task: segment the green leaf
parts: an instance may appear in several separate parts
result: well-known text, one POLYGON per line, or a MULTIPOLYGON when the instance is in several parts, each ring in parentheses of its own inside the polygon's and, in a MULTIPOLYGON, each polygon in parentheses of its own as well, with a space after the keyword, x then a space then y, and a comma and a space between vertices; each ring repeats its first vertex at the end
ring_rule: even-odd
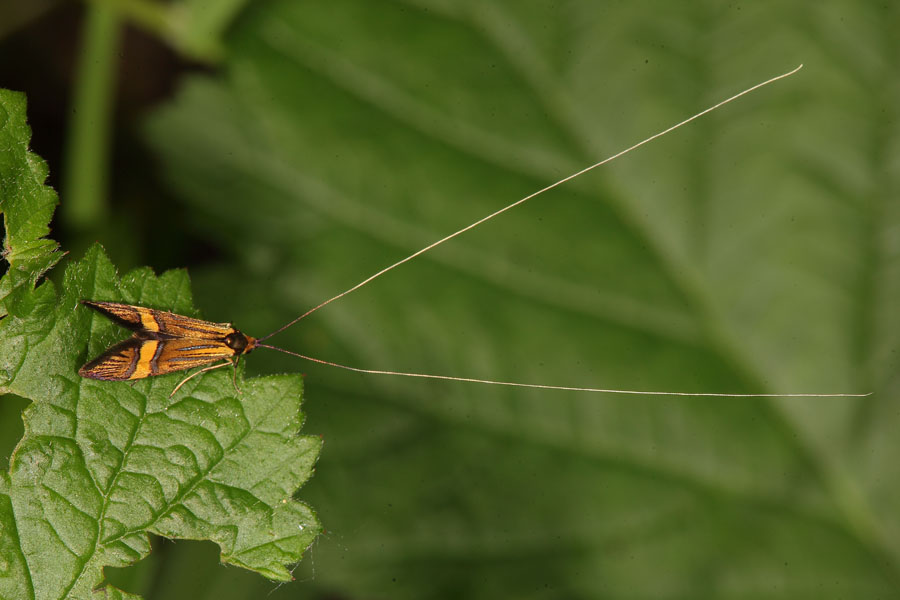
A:
POLYGON ((135 595, 126 593, 112 586, 107 586, 103 591, 105 595, 106 600, 140 600, 140 596, 135 595))
MULTIPOLYGON (((49 281, 34 287, 19 283, 8 313, 0 323, 0 393, 11 393, 33 401, 24 414, 25 434, 10 457, 10 469, 0 479, 0 598, 89 598, 98 589, 109 597, 134 597, 104 586, 103 567, 125 567, 149 553, 148 532, 171 538, 210 540, 220 545, 222 562, 240 566, 281 582, 292 578, 285 565, 296 563, 321 529, 314 512, 292 495, 310 477, 322 442, 318 437, 297 435, 303 420, 300 405, 302 381, 299 376, 284 375, 238 381, 238 394, 230 372, 211 373, 191 380, 172 399, 168 396, 183 374, 145 379, 130 384, 83 379, 77 375, 78 367, 127 333, 78 303, 83 298, 123 301, 193 314, 189 280, 184 271, 170 271, 158 277, 144 267, 120 277, 99 246, 94 246, 83 259, 67 265, 59 294, 49 281)), ((56 248, 28 237, 46 234, 46 220, 30 224, 25 216, 43 217, 49 190, 33 188, 34 171, 21 169, 3 180, 18 192, 4 208, 13 248, 56 248)), ((24 125, 24 104, 20 96, 16 121, 7 121, 0 133, 13 147, 28 148, 28 132, 24 125)), ((14 262, 4 279, 18 276, 14 262)))
POLYGON ((223 51, 223 40, 225 33, 239 13, 251 0, 184 0, 168 7, 175 17, 169 20, 174 24, 172 34, 174 43, 182 52, 197 58, 211 61, 220 59, 223 51))
POLYGON ((49 234, 49 223, 58 200, 55 192, 44 184, 47 174, 46 162, 28 150, 27 140, 31 138, 25 115, 26 105, 25 95, 0 88, 0 210, 3 214, 5 233, 2 256, 9 266, 8 271, 0 281, 0 317, 7 315, 10 294, 21 287, 33 287, 39 278, 61 258, 56 241, 44 238, 49 234))
MULTIPOLYGON (((900 484, 889 469, 899 451, 897 253, 890 249, 898 229, 896 85, 896 8, 848 2, 777 4, 448 1, 296 3, 289 0, 260 4, 235 32, 223 76, 195 75, 149 125, 149 136, 171 182, 194 211, 190 224, 245 264, 199 274, 204 306, 241 316, 247 330, 264 333, 412 252, 530 192, 654 133, 751 84, 805 63, 801 72, 443 246, 319 311, 271 343, 353 366, 554 384, 701 392, 877 392, 866 399, 670 399, 596 396, 369 377, 308 365, 307 390, 318 398, 310 416, 335 446, 309 491, 341 534, 318 545, 314 584, 331 594, 380 598, 458 597, 693 598, 896 597, 900 584, 900 484)), ((250 369, 297 369, 285 356, 256 357, 250 369)))

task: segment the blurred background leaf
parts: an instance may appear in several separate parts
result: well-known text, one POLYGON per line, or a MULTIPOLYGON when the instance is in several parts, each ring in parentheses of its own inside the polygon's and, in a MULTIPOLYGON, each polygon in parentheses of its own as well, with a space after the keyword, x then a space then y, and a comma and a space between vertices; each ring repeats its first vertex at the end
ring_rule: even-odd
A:
MULTIPOLYGON (((368 377, 311 365, 261 349, 248 360, 248 372, 306 371, 307 431, 323 433, 326 443, 315 476, 302 493, 329 529, 294 575, 302 581, 280 587, 215 565, 214 551, 198 544, 166 544, 136 571, 119 574, 149 598, 421 598, 785 598, 896 597, 900 582, 896 479, 891 466, 897 453, 898 239, 897 32, 900 9, 889 3, 662 3, 336 0, 328 3, 253 1, 231 21, 219 69, 197 68, 128 35, 120 62, 119 106, 111 224, 98 233, 117 261, 191 267, 197 302, 208 318, 231 321, 258 336, 419 248, 582 166, 607 156, 759 80, 806 63, 802 72, 460 238, 324 309, 271 341, 282 347, 359 366, 566 385, 719 392, 876 391, 866 399, 743 400, 605 397, 368 377), (150 89, 128 104, 130 89, 150 89)), ((31 47, 24 30, 6 42, 7 48, 31 47)))

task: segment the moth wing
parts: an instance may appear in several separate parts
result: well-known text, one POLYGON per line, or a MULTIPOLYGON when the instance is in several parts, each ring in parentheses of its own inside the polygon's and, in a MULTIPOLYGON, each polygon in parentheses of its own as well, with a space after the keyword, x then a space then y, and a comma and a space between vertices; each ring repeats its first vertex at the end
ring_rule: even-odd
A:
POLYGON ((198 338, 177 338, 169 340, 160 341, 161 347, 155 359, 155 369, 152 374, 163 374, 192 368, 223 360, 230 360, 236 353, 221 340, 198 338))
POLYGON ((213 341, 222 339, 236 331, 230 323, 216 323, 152 309, 144 309, 154 318, 158 328, 157 331, 165 337, 184 338, 213 341))
POLYGON ((173 313, 144 307, 112 302, 98 302, 86 300, 81 300, 83 304, 99 312, 111 320, 124 327, 133 331, 145 332, 154 337, 167 338, 176 338, 181 337, 213 340, 220 339, 235 331, 231 324, 210 322, 173 313))
POLYGON ((132 337, 111 347, 99 356, 81 367, 78 373, 83 377, 102 380, 112 380, 116 381, 132 379, 137 367, 144 341, 136 337, 132 337))
POLYGON ((81 300, 82 304, 100 313, 109 319, 122 326, 133 331, 143 330, 145 328, 141 316, 141 311, 145 311, 150 310, 134 306, 125 304, 110 302, 98 302, 86 300, 81 300))

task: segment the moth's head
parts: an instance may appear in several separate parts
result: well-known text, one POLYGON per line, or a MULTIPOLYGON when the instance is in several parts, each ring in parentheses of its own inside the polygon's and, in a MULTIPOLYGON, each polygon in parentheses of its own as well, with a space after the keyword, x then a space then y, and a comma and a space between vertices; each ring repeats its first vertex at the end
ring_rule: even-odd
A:
POLYGON ((224 338, 224 343, 235 352, 236 355, 248 353, 257 347, 258 343, 257 339, 246 335, 239 331, 235 330, 224 338))

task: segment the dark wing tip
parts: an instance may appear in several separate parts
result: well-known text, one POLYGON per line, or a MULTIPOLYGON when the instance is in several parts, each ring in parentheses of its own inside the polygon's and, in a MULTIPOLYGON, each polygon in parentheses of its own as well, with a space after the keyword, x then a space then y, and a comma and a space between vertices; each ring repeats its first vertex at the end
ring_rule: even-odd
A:
POLYGON ((87 364, 78 370, 78 375, 85 378, 89 378, 96 379, 97 377, 95 373, 94 373, 89 369, 87 364))
POLYGON ((130 379, 129 374, 119 369, 114 369, 99 362, 100 358, 84 365, 78 370, 78 374, 82 377, 96 380, 111 381, 121 381, 130 379))
POLYGON ((100 312, 105 312, 103 309, 104 302, 98 302, 90 300, 83 299, 78 302, 83 305, 100 312))
POLYGON ((96 359, 87 363, 81 367, 78 371, 78 375, 85 378, 98 379, 104 379, 103 375, 96 370, 98 364, 98 360, 96 359))

